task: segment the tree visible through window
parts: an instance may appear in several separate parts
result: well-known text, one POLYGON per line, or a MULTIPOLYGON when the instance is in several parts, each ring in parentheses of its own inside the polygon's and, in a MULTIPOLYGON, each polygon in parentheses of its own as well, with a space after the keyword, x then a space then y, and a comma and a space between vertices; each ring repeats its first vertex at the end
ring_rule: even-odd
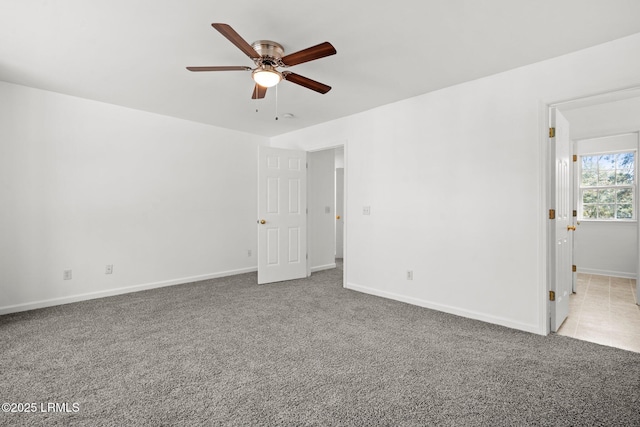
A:
POLYGON ((635 218, 634 208, 635 178, 635 152, 623 152, 581 156, 580 199, 580 217, 584 219, 619 220, 629 220, 635 218))

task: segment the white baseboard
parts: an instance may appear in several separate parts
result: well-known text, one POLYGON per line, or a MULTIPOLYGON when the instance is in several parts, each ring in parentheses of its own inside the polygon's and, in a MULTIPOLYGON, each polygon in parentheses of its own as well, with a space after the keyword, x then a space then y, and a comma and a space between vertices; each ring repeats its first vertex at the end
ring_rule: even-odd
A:
POLYGON ((336 268, 336 264, 334 263, 330 264, 329 264, 313 267, 311 267, 311 273, 316 272, 324 270, 336 268))
POLYGON ((258 271, 256 267, 232 270, 208 274, 181 278, 151 283, 123 287, 94 292, 73 295, 31 302, 8 306, 0 307, 0 315, 60 305, 94 299, 158 288, 188 283, 241 274, 258 271))
POLYGON ((547 335, 541 329, 541 325, 535 325, 527 324, 500 317, 495 316, 451 306, 444 305, 416 298, 359 285, 351 283, 347 283, 344 287, 348 289, 402 302, 459 316, 502 326, 540 335, 547 335))
POLYGON ((580 273, 598 275, 616 277, 623 278, 636 279, 636 273, 624 272, 614 271, 595 269, 584 268, 578 267, 576 272, 580 273))

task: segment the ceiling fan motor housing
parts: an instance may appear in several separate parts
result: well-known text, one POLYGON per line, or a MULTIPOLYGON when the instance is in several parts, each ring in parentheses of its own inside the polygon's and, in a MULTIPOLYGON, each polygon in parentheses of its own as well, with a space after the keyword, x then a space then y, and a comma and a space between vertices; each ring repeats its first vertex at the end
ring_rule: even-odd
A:
POLYGON ((283 65, 280 60, 284 55, 284 48, 278 43, 273 41, 267 40, 259 40, 252 43, 253 49, 262 57, 257 60, 258 65, 265 64, 263 65, 281 66, 283 65))

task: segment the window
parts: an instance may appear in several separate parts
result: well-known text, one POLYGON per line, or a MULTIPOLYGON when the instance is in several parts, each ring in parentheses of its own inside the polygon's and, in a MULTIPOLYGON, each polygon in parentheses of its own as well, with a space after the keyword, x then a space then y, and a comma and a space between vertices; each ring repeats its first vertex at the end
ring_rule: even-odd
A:
POLYGON ((615 220, 631 220, 636 218, 634 210, 635 186, 635 152, 622 152, 618 153, 609 153, 594 155, 584 155, 580 157, 580 170, 579 205, 580 219, 615 220))

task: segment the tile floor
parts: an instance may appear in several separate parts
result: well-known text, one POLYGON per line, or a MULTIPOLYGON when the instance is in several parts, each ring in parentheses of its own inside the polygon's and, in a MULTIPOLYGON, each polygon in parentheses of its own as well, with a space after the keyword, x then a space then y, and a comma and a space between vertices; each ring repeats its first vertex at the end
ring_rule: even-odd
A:
POLYGON ((594 275, 578 273, 576 288, 576 293, 570 296, 570 308, 569 315, 559 330, 558 334, 640 353, 640 306, 636 305, 636 281, 631 279, 594 275))

